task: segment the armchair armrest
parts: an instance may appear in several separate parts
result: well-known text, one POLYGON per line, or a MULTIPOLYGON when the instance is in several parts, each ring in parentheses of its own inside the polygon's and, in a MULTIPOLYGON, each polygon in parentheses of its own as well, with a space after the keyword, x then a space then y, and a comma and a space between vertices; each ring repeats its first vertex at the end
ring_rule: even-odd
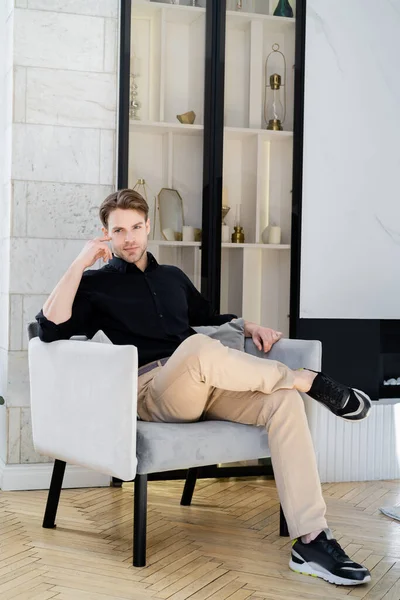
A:
POLYGON ((246 338, 245 345, 245 351, 256 356, 278 361, 286 365, 294 370, 300 368, 308 368, 317 371, 321 370, 322 352, 322 346, 321 342, 317 340, 281 339, 274 345, 269 353, 265 353, 258 350, 251 338, 246 338))
MULTIPOLYGON (((245 351, 256 356, 279 361, 294 370, 300 368, 308 368, 317 371, 321 371, 322 357, 322 345, 320 341, 316 340, 284 339, 279 340, 272 348, 270 352, 266 354, 258 350, 251 338, 246 338, 245 345, 245 351)), ((312 435, 315 435, 317 428, 317 416, 316 403, 307 394, 302 394, 309 425, 312 435)))
POLYGON ((137 370, 138 366, 137 349, 133 346, 118 346, 87 341, 65 340, 48 343, 41 342, 38 337, 29 341, 29 364, 33 438, 35 448, 39 453, 71 463, 83 466, 125 480, 132 480, 136 474, 137 370))

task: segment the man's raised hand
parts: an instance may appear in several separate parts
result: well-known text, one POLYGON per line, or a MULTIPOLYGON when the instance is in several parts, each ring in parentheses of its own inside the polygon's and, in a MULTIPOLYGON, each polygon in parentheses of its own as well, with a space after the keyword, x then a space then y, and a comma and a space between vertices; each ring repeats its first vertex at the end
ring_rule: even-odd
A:
POLYGON ((112 253, 106 242, 111 241, 111 237, 105 236, 100 238, 96 238, 87 242, 75 261, 77 263, 84 269, 91 267, 98 259, 103 258, 103 261, 106 262, 112 259, 112 253))

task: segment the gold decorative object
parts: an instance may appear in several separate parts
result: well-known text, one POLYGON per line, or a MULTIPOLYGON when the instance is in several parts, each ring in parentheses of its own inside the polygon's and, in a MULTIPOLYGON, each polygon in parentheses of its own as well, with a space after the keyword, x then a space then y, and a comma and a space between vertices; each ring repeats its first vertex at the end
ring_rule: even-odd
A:
POLYGON ((232 238, 231 236, 232 243, 244 243, 245 239, 244 234, 243 227, 239 226, 235 226, 234 228, 234 232, 232 234, 232 238))
POLYGON ((196 115, 194 111, 190 111, 179 115, 177 115, 177 119, 183 124, 194 124, 195 119, 196 115))
POLYGON ((236 213, 234 227, 234 232, 233 232, 231 237, 232 243, 244 243, 245 240, 243 228, 240 224, 241 216, 241 205, 237 203, 236 208, 236 213))
POLYGON ((284 130, 282 126, 285 120, 286 114, 286 60, 283 54, 279 49, 279 44, 273 44, 272 50, 267 57, 265 64, 265 85, 264 108, 264 119, 267 126, 267 130, 279 131, 284 130), (282 83, 282 76, 277 73, 272 73, 268 79, 268 68, 270 57, 277 54, 281 55, 283 63, 283 77, 284 83, 282 83), (283 88, 284 94, 284 100, 282 105, 281 96, 281 88, 283 88), (268 92, 268 88, 270 88, 269 94, 268 92))

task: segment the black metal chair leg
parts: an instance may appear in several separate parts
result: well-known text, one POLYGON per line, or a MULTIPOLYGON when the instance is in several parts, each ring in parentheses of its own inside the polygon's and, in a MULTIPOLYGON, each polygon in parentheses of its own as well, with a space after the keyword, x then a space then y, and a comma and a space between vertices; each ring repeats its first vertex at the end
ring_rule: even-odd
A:
POLYGON ((122 480, 115 477, 112 477, 111 487, 118 488, 122 487, 123 480, 122 482, 122 480))
POLYGON ((190 468, 188 470, 186 479, 180 503, 183 506, 190 506, 192 499, 197 479, 198 471, 198 467, 190 468))
POLYGON ((280 536, 285 537, 289 537, 289 533, 287 524, 285 516, 281 505, 280 506, 280 521, 279 528, 280 536))
POLYGON ((133 549, 133 565, 136 567, 142 567, 146 565, 146 540, 147 518, 147 474, 137 474, 134 483, 134 526, 133 549))
POLYGON ((56 527, 55 522, 59 501, 63 480, 66 466, 66 462, 56 459, 54 465, 52 475, 43 522, 42 527, 45 528, 52 528, 56 527))

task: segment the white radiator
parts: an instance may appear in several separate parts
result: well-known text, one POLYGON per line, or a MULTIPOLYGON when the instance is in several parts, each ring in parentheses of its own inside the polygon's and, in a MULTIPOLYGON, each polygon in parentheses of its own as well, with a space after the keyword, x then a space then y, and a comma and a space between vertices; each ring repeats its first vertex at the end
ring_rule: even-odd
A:
POLYGON ((351 423, 335 417, 328 410, 314 402, 308 403, 309 422, 317 457, 319 471, 322 482, 335 482, 396 479, 400 478, 400 398, 396 400, 373 402, 373 407, 368 418, 358 423, 351 423))

